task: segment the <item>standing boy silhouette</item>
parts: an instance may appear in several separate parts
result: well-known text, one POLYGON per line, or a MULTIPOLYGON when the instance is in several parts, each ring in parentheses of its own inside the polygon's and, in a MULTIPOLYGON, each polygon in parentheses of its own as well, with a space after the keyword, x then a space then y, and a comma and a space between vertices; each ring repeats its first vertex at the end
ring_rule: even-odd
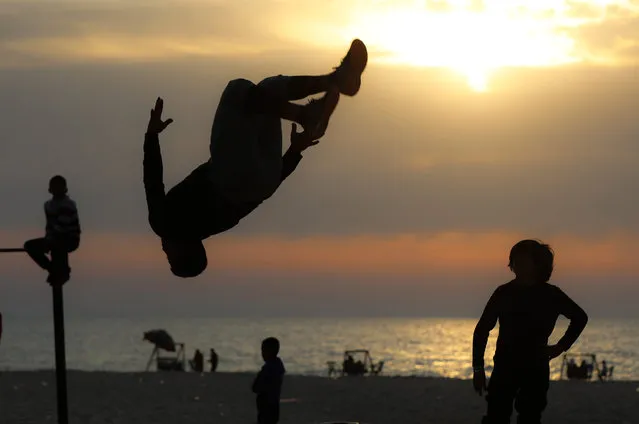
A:
POLYGON ((282 360, 278 357, 280 346, 279 339, 270 337, 263 340, 261 349, 264 365, 256 377, 251 390, 256 394, 256 404, 258 412, 258 424, 277 424, 279 420, 280 410, 280 401, 281 389, 285 370, 282 360))
POLYGON ((475 390, 480 394, 487 389, 487 412, 481 424, 510 424, 514 401, 518 415, 517 424, 540 424, 542 413, 547 404, 547 393, 549 386, 549 361, 568 350, 577 339, 587 324, 588 318, 585 312, 558 287, 548 283, 553 270, 554 255, 549 246, 534 240, 524 240, 517 243, 510 251, 509 267, 515 274, 515 279, 497 288, 489 300, 474 332, 473 343, 473 382, 475 390), (489 333, 495 326, 499 320, 499 332, 494 360, 494 368, 487 388, 484 366, 484 355, 489 333), (564 336, 554 345, 548 345, 548 339, 553 331, 558 315, 565 315, 571 322, 564 336))

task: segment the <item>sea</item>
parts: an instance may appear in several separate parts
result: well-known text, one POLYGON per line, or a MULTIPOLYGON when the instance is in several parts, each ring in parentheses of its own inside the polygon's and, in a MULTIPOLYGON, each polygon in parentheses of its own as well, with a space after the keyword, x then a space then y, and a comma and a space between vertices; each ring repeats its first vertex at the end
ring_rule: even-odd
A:
MULTIPOLYGON (((136 372, 144 371, 153 349, 152 345, 143 340, 143 332, 153 329, 166 329, 177 342, 184 343, 187 360, 199 348, 207 358, 209 349, 214 348, 219 356, 218 372, 255 372, 261 366, 260 343, 263 338, 273 336, 280 340, 282 358, 289 374, 327 376, 327 361, 342 362, 345 350, 366 349, 374 362, 384 360, 383 374, 391 376, 424 376, 468 379, 472 377, 471 358, 472 335, 477 320, 442 318, 268 318, 157 318, 79 318, 66 318, 65 327, 67 368, 90 371, 136 372)), ((639 319, 601 319, 591 318, 587 328, 570 351, 574 353, 595 353, 598 361, 604 360, 614 368, 614 379, 639 381, 639 319)), ((45 318, 23 318, 4 316, 4 332, 0 343, 0 370, 32 370, 53 369, 55 364, 53 320, 45 318)), ((491 333, 486 354, 486 366, 490 373, 498 326, 491 333)), ((560 319, 550 341, 558 341, 567 327, 567 320, 560 319)), ((551 361, 552 379, 560 379, 561 357, 551 361)))

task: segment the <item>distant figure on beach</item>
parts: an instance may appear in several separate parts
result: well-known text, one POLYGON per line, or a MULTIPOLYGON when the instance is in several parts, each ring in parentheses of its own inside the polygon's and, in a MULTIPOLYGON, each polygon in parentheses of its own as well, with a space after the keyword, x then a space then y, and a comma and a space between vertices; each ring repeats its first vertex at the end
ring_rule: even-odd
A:
POLYGON ((219 358, 217 353, 214 349, 210 349, 210 356, 209 360, 210 364, 210 372, 214 372, 217 370, 219 358))
POLYGON ((570 379, 575 377, 575 372, 577 368, 576 361, 572 358, 567 362, 566 376, 570 379))
POLYGON ((204 358, 202 352, 198 349, 196 349, 192 362, 193 371, 202 373, 204 369, 204 358))
POLYGON ((59 175, 50 178, 49 187, 49 192, 53 197, 44 204, 46 222, 45 237, 29 240, 24 244, 24 248, 29 255, 40 267, 49 272, 47 282, 51 284, 64 284, 69 280, 71 270, 68 259, 70 253, 74 251, 79 247, 81 230, 76 203, 69 197, 66 179, 59 175), (46 256, 50 253, 50 258, 46 256))
POLYGON ((350 374, 354 372, 355 363, 354 359, 352 355, 348 355, 343 364, 343 369, 346 374, 350 374))
POLYGON ((196 169, 180 183, 165 193, 159 134, 174 120, 162 118, 163 100, 159 97, 151 114, 144 142, 144 181, 150 227, 161 239, 172 273, 182 278, 195 277, 207 268, 207 256, 202 240, 233 228, 264 201, 272 196, 284 180, 294 171, 301 160, 303 151, 316 144, 325 133, 331 116, 336 107, 341 93, 352 97, 360 90, 361 78, 368 59, 366 46, 359 40, 355 40, 339 66, 331 73, 320 76, 275 76, 267 78, 256 84, 245 79, 236 79, 229 82, 221 96, 212 126, 210 144, 210 159, 196 169), (282 138, 281 119, 292 121, 291 145, 282 157, 282 138), (312 100, 306 105, 298 105, 289 101, 302 99, 318 93, 327 93, 321 98, 312 100), (303 132, 297 133, 297 123, 303 127, 303 132))
POLYGON ((547 391, 549 387, 549 361, 568 350, 578 338, 587 324, 588 317, 584 310, 559 288, 549 283, 553 269, 554 255, 550 247, 535 240, 522 240, 510 250, 509 267, 515 274, 515 279, 497 288, 491 296, 475 329, 473 340, 473 386, 480 396, 487 389, 487 412, 481 424, 509 424, 514 402, 518 415, 518 423, 539 424, 547 402, 547 391), (494 360, 494 368, 487 388, 484 365, 484 354, 490 331, 495 327, 499 320, 499 332, 494 360), (559 315, 563 315, 571 321, 563 337, 554 346, 547 343, 559 315))
POLYGON ((608 366, 608 365, 607 361, 603 360, 602 363, 602 367, 599 373, 598 377, 600 381, 608 380, 612 379, 613 372, 614 370, 614 366, 608 366))
POLYGON ((589 366, 586 362, 585 360, 582 360, 579 367, 580 373, 580 375, 583 377, 581 378, 587 379, 589 376, 589 366))
POLYGON ((280 344, 278 338, 270 337, 262 341, 261 351, 264 364, 255 379, 252 386, 252 390, 256 395, 256 404, 258 412, 258 424, 275 424, 279 422, 280 408, 280 399, 281 391, 285 369, 282 361, 278 356, 280 348, 280 344))

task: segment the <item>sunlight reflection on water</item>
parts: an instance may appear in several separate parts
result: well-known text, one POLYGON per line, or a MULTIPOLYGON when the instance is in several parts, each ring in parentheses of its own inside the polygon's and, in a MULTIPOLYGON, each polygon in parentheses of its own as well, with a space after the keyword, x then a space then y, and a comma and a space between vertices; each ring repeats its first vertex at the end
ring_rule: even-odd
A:
MULTIPOLYGON (((326 360, 341 361, 344 349, 369 348, 374 361, 385 360, 384 373, 390 375, 440 376, 454 378, 468 378, 472 377, 471 360, 472 335, 476 321, 464 319, 257 319, 209 319, 199 318, 154 320, 108 319, 68 320, 66 327, 68 367, 76 369, 91 370, 135 371, 143 370, 151 350, 149 345, 141 340, 143 331, 155 328, 166 328, 178 340, 186 343, 188 358, 197 347, 207 354, 209 348, 214 347, 220 355, 219 371, 254 371, 260 366, 259 345, 262 338, 272 335, 279 337, 282 345, 281 355, 290 374, 327 375, 326 360)), ((593 352, 615 366, 615 378, 639 380, 637 353, 639 349, 639 323, 635 320, 591 320, 585 332, 571 351, 593 352)), ((0 369, 29 369, 52 368, 54 364, 52 322, 45 320, 18 320, 11 322, 5 319, 5 326, 0 354, 0 369)), ((491 334, 486 353, 487 368, 490 372, 497 333, 497 327, 491 334)), ((567 325, 562 319, 550 340, 555 341, 560 338, 567 325)), ((551 363, 553 378, 558 378, 561 361, 557 359, 551 363)))

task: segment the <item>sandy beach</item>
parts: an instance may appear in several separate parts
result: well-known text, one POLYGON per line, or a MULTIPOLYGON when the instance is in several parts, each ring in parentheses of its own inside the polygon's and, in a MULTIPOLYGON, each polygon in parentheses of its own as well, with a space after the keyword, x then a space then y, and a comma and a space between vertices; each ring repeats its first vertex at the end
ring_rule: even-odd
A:
MULTIPOLYGON (((253 375, 248 374, 144 373, 72 372, 68 374, 70 424, 98 424, 151 423, 156 424, 255 423, 254 399, 249 390, 253 375)), ((394 377, 345 378, 334 380, 318 377, 287 376, 283 394, 281 423, 309 424, 335 420, 348 420, 374 424, 478 423, 485 408, 483 399, 474 394, 469 381, 448 379, 394 377)), ((544 424, 592 423, 619 424, 639 424, 639 382, 584 383, 570 382, 552 382, 549 396, 550 404, 545 415, 544 424)), ((53 372, 35 372, 1 372, 0 377, 0 423, 5 424, 56 423, 55 376, 53 372)))

